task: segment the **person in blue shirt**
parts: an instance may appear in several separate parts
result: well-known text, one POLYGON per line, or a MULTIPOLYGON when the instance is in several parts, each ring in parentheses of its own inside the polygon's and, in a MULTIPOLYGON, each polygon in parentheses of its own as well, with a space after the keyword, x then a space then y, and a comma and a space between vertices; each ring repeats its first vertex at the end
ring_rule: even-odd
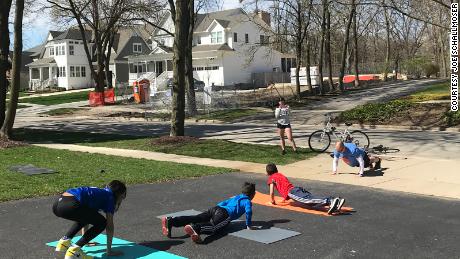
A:
POLYGON ((65 259, 82 259, 93 258, 84 253, 80 248, 86 245, 103 231, 106 230, 107 238, 107 256, 119 256, 123 254, 121 251, 116 251, 111 248, 114 230, 113 217, 114 213, 118 210, 122 202, 126 197, 127 190, 125 184, 117 180, 113 180, 104 189, 93 187, 81 187, 69 189, 62 194, 56 201, 53 206, 53 212, 56 216, 76 222, 59 241, 56 247, 56 251, 61 252, 66 252, 65 259), (84 235, 73 245, 71 245, 71 239, 77 234, 80 229, 84 235), (92 225, 87 231, 83 231, 88 225, 92 225), (106 217, 99 213, 99 211, 104 212, 106 217))
POLYGON ((365 168, 381 169, 381 158, 374 156, 369 156, 365 150, 356 146, 354 143, 349 143, 337 142, 333 154, 333 174, 337 174, 338 161, 341 159, 347 164, 352 167, 359 167, 360 169, 358 175, 363 177, 364 169, 365 168), (375 166, 372 165, 375 163, 375 166))
POLYGON ((200 235, 203 234, 212 235, 226 227, 232 220, 235 220, 245 214, 246 218, 246 223, 247 229, 253 229, 251 224, 252 212, 252 205, 251 201, 255 195, 255 184, 246 182, 242 188, 242 193, 227 200, 221 202, 204 212, 195 216, 163 217, 162 220, 162 232, 164 236, 171 237, 171 231, 172 227, 183 227, 186 234, 190 236, 193 242, 198 243, 202 242, 200 235))

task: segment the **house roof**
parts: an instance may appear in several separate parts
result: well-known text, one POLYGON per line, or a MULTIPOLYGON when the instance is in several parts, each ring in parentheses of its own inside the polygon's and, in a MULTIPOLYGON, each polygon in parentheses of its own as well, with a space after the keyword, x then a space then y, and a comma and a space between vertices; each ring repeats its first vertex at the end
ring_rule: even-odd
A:
MULTIPOLYGON (((71 39, 78 40, 83 40, 83 38, 79 29, 70 28, 63 32, 58 35, 56 34, 59 33, 55 31, 52 33, 54 33, 58 36, 53 36, 53 40, 71 39)), ((91 39, 92 33, 90 30, 86 30, 85 33, 86 38, 87 40, 91 39)))
POLYGON ((231 27, 241 22, 241 21, 248 20, 247 14, 240 7, 235 9, 231 9, 203 14, 198 15, 196 22, 195 32, 201 32, 206 31, 213 21, 215 20, 225 28, 231 27))
POLYGON ((49 58, 45 58, 39 59, 31 63, 27 64, 27 66, 37 66, 51 64, 56 63, 55 59, 53 58, 55 57, 51 57, 49 58))
POLYGON ((54 38, 58 36, 64 32, 62 31, 49 31, 49 35, 50 33, 53 38, 54 38))
POLYGON ((203 45, 199 45, 195 46, 192 48, 192 52, 212 51, 233 51, 233 49, 228 46, 229 45, 225 43, 223 44, 217 44, 203 45))

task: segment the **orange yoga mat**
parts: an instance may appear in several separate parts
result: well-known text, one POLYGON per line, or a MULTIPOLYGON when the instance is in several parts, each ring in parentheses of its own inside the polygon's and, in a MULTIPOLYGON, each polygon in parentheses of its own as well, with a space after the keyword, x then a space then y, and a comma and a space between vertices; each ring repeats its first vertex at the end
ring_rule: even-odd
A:
MULTIPOLYGON (((275 197, 276 206, 270 203, 271 200, 269 195, 258 192, 256 194, 252 201, 253 203, 266 206, 271 207, 290 210, 304 213, 320 215, 325 216, 332 216, 327 213, 328 206, 321 207, 317 208, 309 207, 307 205, 303 205, 296 202, 291 199, 285 202, 282 202, 283 198, 276 196, 275 197)), ((335 214, 354 212, 353 208, 349 207, 342 207, 340 212, 335 214)))

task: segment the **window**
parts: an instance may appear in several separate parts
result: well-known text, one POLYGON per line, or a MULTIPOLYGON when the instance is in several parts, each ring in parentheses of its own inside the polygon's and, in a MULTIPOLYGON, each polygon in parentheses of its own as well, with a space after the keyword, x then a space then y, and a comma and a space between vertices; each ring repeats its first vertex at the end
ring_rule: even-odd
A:
POLYGON ((247 34, 245 34, 245 43, 249 43, 249 35, 247 34))
POLYGON ((86 73, 85 68, 83 65, 81 68, 81 77, 86 77, 86 73))
POLYGON ((49 50, 49 54, 50 56, 54 56, 54 47, 51 47, 49 50))
POLYGON ((56 54, 56 56, 65 55, 65 46, 63 45, 59 46, 56 46, 55 52, 56 54))
POLYGON ((219 70, 219 66, 214 66, 213 65, 212 70, 219 70))
POLYGON ((211 35, 211 43, 222 43, 222 31, 218 31, 220 32, 212 32, 211 35))
POLYGON ((237 38, 237 33, 235 33, 237 32, 233 33, 233 42, 237 42, 238 41, 237 38))
POLYGON ((73 45, 69 45, 69 55, 74 55, 74 46, 73 45))
POLYGON ((136 53, 141 53, 142 51, 142 44, 140 43, 133 43, 133 52, 136 53))
POLYGON ((71 44, 75 43, 73 41, 69 41, 70 45, 71 44))
POLYGON ((78 66, 76 67, 75 68, 75 77, 80 77, 81 76, 80 71, 80 67, 78 66))
POLYGON ((70 77, 75 77, 75 67, 74 66, 70 66, 70 77))
POLYGON ((58 73, 58 77, 66 77, 66 71, 65 67, 59 67, 58 73))
POLYGON ((201 44, 201 38, 199 35, 197 38, 197 44, 201 44))
POLYGON ((263 45, 269 44, 269 36, 260 35, 260 44, 263 45))
POLYGON ((61 51, 61 55, 65 55, 65 47, 63 44, 61 47, 60 45, 61 51))

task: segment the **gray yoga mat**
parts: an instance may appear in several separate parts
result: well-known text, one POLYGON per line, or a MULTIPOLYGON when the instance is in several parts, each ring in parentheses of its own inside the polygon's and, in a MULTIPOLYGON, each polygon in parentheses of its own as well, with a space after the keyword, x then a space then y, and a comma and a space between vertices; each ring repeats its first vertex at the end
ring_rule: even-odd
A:
POLYGON ((195 211, 197 210, 189 209, 191 210, 186 210, 173 213, 157 216, 157 218, 169 217, 187 216, 193 216, 197 215, 201 213, 200 211, 195 211))
POLYGON ((43 168, 38 168, 31 164, 27 164, 29 165, 21 165, 11 166, 9 169, 12 171, 21 173, 27 175, 49 174, 57 173, 57 171, 51 169, 43 168))
MULTIPOLYGON (((269 244, 295 236, 302 234, 297 232, 274 227, 255 226, 256 230, 247 230, 246 227, 245 221, 241 220, 234 220, 230 224, 224 231, 233 236, 242 238, 266 244, 269 244)), ((174 217, 181 216, 188 216, 197 215, 202 212, 191 209, 191 210, 180 211, 178 212, 157 216, 157 218, 160 218, 168 216, 174 217)))

